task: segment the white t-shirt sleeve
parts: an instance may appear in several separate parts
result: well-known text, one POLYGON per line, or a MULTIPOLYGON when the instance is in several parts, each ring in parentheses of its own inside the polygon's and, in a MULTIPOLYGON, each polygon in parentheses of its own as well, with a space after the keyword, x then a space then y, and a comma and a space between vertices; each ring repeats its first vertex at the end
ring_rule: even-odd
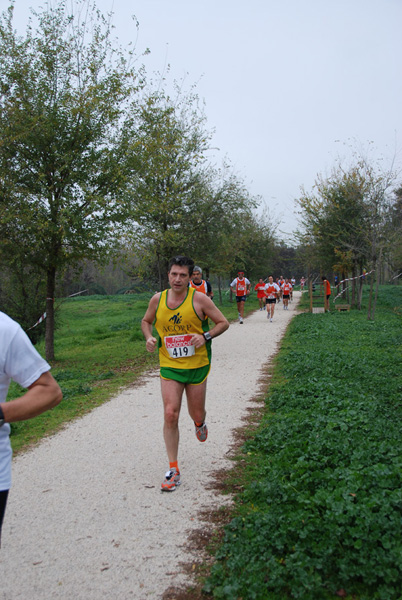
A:
POLYGON ((4 368, 4 372, 13 380, 20 384, 22 387, 27 388, 33 383, 45 372, 49 371, 51 367, 40 355, 34 347, 25 332, 19 327, 10 343, 5 359, 4 368))
MULTIPOLYGON (((26 389, 45 372, 50 371, 50 365, 44 360, 33 346, 28 337, 18 324, 2 313, 0 313, 0 402, 6 401, 10 380, 14 380, 26 389)), ((10 489, 11 483, 11 462, 12 452, 9 439, 10 425, 6 422, 0 429, 0 491, 10 489)))

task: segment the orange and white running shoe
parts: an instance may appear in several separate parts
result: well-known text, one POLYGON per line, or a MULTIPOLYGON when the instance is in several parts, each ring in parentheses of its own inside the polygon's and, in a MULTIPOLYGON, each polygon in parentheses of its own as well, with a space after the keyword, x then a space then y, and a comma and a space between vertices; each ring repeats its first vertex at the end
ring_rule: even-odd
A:
POLYGON ((208 429, 206 424, 205 422, 200 426, 195 425, 195 431, 197 439, 201 442, 205 442, 207 438, 208 434, 208 429))
POLYGON ((180 473, 175 467, 166 472, 165 476, 165 480, 161 483, 161 491, 165 491, 169 492, 174 491, 176 487, 180 485, 180 473))

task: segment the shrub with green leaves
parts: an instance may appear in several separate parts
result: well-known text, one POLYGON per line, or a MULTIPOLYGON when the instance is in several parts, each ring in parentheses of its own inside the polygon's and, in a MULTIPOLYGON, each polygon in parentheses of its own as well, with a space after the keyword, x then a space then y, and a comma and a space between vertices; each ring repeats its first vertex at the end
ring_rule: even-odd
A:
POLYGON ((296 598, 306 600, 321 600, 342 596, 358 599, 399 600, 402 596, 402 455, 400 441, 402 436, 401 323, 401 287, 382 288, 375 321, 369 323, 364 312, 333 314, 302 314, 294 319, 282 344, 267 402, 267 410, 259 430, 243 447, 247 468, 237 476, 244 480, 245 491, 237 497, 236 516, 226 528, 223 543, 216 555, 216 561, 204 590, 215 598, 256 600, 296 598))

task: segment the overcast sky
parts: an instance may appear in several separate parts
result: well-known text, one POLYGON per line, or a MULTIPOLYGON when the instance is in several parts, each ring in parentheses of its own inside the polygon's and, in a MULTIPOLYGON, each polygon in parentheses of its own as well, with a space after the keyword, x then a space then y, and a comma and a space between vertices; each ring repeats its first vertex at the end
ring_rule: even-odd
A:
MULTIPOLYGON (((227 156, 252 193, 262 197, 276 221, 282 221, 279 230, 287 240, 297 225, 294 201, 300 194, 300 185, 311 191, 317 173, 329 174, 338 157, 350 156, 349 146, 369 149, 372 160, 383 157, 387 166, 397 153, 397 164, 402 165, 402 0, 228 0, 95 0, 102 12, 114 12, 115 35, 123 47, 131 40, 135 42, 138 54, 149 47, 151 54, 143 59, 147 72, 164 72, 168 63, 171 70, 170 80, 186 78, 188 88, 197 81, 197 92, 205 101, 209 129, 215 129, 213 142, 219 149, 216 162, 227 156), (131 18, 134 13, 139 22, 139 36, 131 18)), ((47 6, 42 0, 15 0, 15 24, 20 34, 24 32, 29 7, 47 6)), ((7 8, 8 0, 0 0, 1 9, 7 8)))

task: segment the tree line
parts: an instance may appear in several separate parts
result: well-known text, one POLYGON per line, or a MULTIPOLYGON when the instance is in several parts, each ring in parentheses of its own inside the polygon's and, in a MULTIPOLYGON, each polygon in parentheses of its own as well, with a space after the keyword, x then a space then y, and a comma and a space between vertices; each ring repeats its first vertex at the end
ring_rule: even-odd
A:
MULTIPOLYGON (((266 215, 258 216, 256 211, 261 199, 253 197, 228 162, 219 166, 215 164, 211 147, 212 133, 207 127, 204 109, 194 87, 186 93, 178 83, 169 94, 161 79, 156 86, 147 81, 146 71, 133 50, 120 48, 113 39, 110 21, 87 0, 76 0, 70 10, 62 0, 44 9, 33 11, 25 35, 19 35, 13 26, 14 1, 0 17, 0 298, 4 309, 27 329, 45 309, 46 358, 54 359, 55 298, 66 286, 66 278, 92 264, 100 265, 118 261, 131 277, 147 279, 160 289, 166 286, 166 266, 171 255, 185 252, 220 278, 240 267, 257 276, 270 268, 277 244, 275 228, 266 215)), ((29 332, 34 339, 40 329, 29 332)))
POLYGON ((334 168, 330 176, 325 178, 319 175, 311 192, 303 192, 297 201, 299 206, 302 226, 298 236, 308 270, 314 270, 337 275, 342 284, 343 289, 337 291, 341 294, 351 287, 351 305, 361 309, 362 287, 367 275, 370 274, 370 290, 368 312, 368 318, 373 320, 379 283, 384 282, 383 273, 387 272, 386 282, 398 282, 402 269, 402 188, 393 164, 387 169, 370 161, 360 153, 355 152, 352 163, 346 167, 339 164, 334 168))
MULTIPOLYGON (((170 91, 161 77, 154 85, 133 49, 123 49, 114 41, 109 16, 103 16, 89 0, 75 0, 70 9, 63 0, 33 12, 24 36, 18 34, 13 25, 14 0, 0 18, 0 299, 2 308, 28 329, 45 310, 46 359, 54 359, 55 297, 69 294, 83 277, 95 282, 102 268, 116 268, 115 279, 123 281, 118 272, 152 290, 166 287, 167 262, 173 254, 187 253, 219 282, 243 268, 251 280, 271 274, 300 277, 307 267, 354 272, 385 257, 395 266, 400 260, 397 237, 401 203, 389 201, 390 182, 385 178, 378 180, 367 164, 318 182, 314 194, 303 193, 299 202, 304 227, 294 248, 277 239, 276 224, 266 212, 261 212, 261 198, 253 196, 228 161, 216 165, 212 145, 213 132, 208 129, 204 107, 193 86, 188 92, 177 82, 170 91), (392 253, 385 242, 390 231, 394 240, 392 253)), ((33 341, 42 332, 40 327, 29 331, 33 341)))

